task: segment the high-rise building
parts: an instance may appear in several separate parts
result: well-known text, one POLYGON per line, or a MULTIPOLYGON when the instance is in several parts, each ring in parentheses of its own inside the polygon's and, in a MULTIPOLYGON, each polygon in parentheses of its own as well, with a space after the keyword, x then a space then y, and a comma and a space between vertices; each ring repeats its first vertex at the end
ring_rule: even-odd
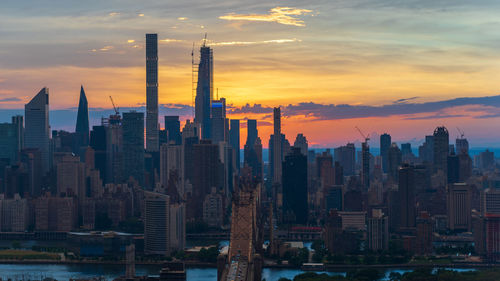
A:
POLYGON ((216 144, 220 142, 228 142, 228 130, 229 125, 228 120, 226 117, 226 102, 225 98, 222 98, 218 100, 213 100, 211 104, 211 125, 210 123, 211 132, 210 134, 212 142, 216 144))
POLYGON ((273 184, 282 184, 282 169, 283 151, 281 133, 281 112, 279 107, 275 107, 273 111, 274 138, 273 141, 273 184))
POLYGON ((362 175, 361 173, 363 185, 366 191, 367 190, 368 190, 370 186, 370 155, 369 146, 367 140, 364 140, 366 141, 362 143, 362 162, 361 160, 362 166, 362 175))
POLYGON ((240 162, 240 120, 236 119, 231 119, 233 120, 230 120, 229 143, 233 149, 233 162, 235 166, 237 172, 239 172, 241 163, 240 162))
POLYGON ((458 138, 457 137, 455 146, 456 150, 456 154, 460 155, 461 154, 469 154, 469 144, 467 139, 462 137, 460 138, 458 138))
POLYGON ((428 212, 420 212, 420 214, 416 221, 416 237, 417 235, 416 244, 416 253, 421 255, 428 254, 432 253, 432 236, 433 228, 432 220, 428 212))
POLYGON ((460 164, 459 157, 453 153, 447 156, 447 182, 448 184, 455 183, 459 182, 460 166, 460 164))
POLYGON ((415 189, 415 180, 414 167, 406 164, 399 169, 399 178, 398 195, 400 207, 400 219, 399 226, 403 228, 415 227, 416 219, 416 212, 415 189))
POLYGON ((88 102, 84 90, 83 86, 81 86, 78 109, 76 127, 75 131, 76 135, 76 143, 77 141, 76 147, 78 150, 78 154, 80 151, 80 147, 87 147, 89 144, 89 123, 88 102))
POLYGON ((63 193, 69 196, 76 196, 82 201, 86 194, 86 190, 85 171, 85 164, 80 161, 80 157, 73 155, 70 153, 65 153, 62 157, 58 159, 56 164, 57 170, 57 194, 59 195, 63 193))
POLYGON ((382 210, 378 209, 373 209, 371 217, 367 219, 367 228, 368 244, 368 248, 373 251, 387 250, 389 245, 389 228, 388 217, 383 214, 382 210))
POLYGON ((407 155, 412 154, 411 143, 402 143, 401 146, 401 150, 402 156, 403 156, 407 155))
POLYGON ((200 60, 198 68, 198 77, 195 102, 195 122, 201 130, 201 139, 210 139, 211 130, 210 126, 211 122, 211 105, 213 98, 213 52, 211 48, 204 43, 200 50, 200 60))
POLYGON ((334 159, 335 161, 340 163, 344 170, 344 174, 345 176, 349 176, 354 175, 355 171, 355 147, 353 143, 349 143, 345 146, 341 146, 337 148, 334 149, 334 159))
POLYGON ((179 116, 164 116, 164 120, 165 130, 167 134, 167 143, 174 142, 174 144, 179 145, 182 143, 182 140, 180 132, 180 125, 179 116))
POLYGON ((24 131, 23 116, 12 116, 12 123, 0 123, 0 158, 9 159, 9 164, 14 164, 19 158, 19 153, 23 146, 23 137, 24 131))
POLYGON ((263 176, 262 148, 262 144, 260 138, 258 137, 257 122, 256 120, 248 119, 247 122, 247 140, 244 146, 244 165, 252 169, 252 175, 261 181, 263 176))
POLYGON ((324 204, 326 213, 330 212, 330 210, 334 210, 341 211, 343 210, 343 186, 341 185, 334 185, 330 186, 326 186, 324 189, 324 204))
POLYGON ((434 162, 433 160, 435 170, 442 170, 446 175, 447 169, 447 157, 449 153, 449 137, 448 130, 444 127, 437 127, 434 132, 433 137, 434 145, 433 150, 433 154, 434 162))
POLYGON ((170 231, 169 227, 170 207, 170 199, 168 195, 160 194, 158 193, 146 192, 144 202, 145 209, 144 214, 145 219, 144 222, 144 250, 146 254, 170 255, 170 231))
POLYGON ((51 163, 49 150, 50 140, 49 110, 49 92, 48 88, 43 88, 30 102, 25 105, 25 148, 35 148, 40 150, 42 162, 42 172, 44 173, 48 171, 51 163))
POLYGON ((304 155, 307 156, 308 154, 308 142, 305 136, 301 133, 297 135, 297 136, 294 143, 294 147, 300 148, 300 152, 304 155))
POLYGON ((388 150, 387 155, 387 160, 388 164, 387 171, 389 178, 390 179, 396 182, 397 182, 399 173, 399 168, 402 162, 402 155, 401 151, 397 145, 397 144, 393 143, 388 150))
POLYGON ((291 153, 285 157, 285 161, 283 163, 283 219, 285 223, 298 224, 306 224, 308 217, 308 204, 307 181, 307 156, 302 154, 299 147, 293 147, 291 153))
POLYGON ((159 137, 158 114, 158 38, 157 34, 146 34, 146 150, 148 151, 155 152, 159 150, 159 137))
POLYGON ((419 146, 419 157, 421 162, 428 163, 433 163, 434 159, 434 136, 425 136, 425 141, 423 145, 419 146))
POLYGON ((471 227, 471 211, 472 192, 470 186, 465 183, 456 183, 448 185, 447 196, 447 204, 448 224, 448 228, 453 231, 458 230, 466 231, 470 231, 471 227))
POLYGON ((380 155, 382 160, 382 164, 383 172, 386 173, 388 172, 388 152, 389 148, 391 145, 391 137, 389 134, 385 133, 380 136, 380 155))
POLYGON ((122 128, 123 132, 123 170, 126 174, 128 176, 132 177, 140 183, 138 184, 144 184, 144 172, 145 168, 144 155, 144 114, 139 112, 127 112, 123 114, 122 128))

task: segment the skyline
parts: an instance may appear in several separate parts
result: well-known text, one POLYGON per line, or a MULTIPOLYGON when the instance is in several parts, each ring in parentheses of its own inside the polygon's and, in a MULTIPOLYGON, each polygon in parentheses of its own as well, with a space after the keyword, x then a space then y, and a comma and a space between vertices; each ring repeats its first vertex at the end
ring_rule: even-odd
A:
MULTIPOLYGON (((229 1, 213 4, 201 1, 186 4, 162 3, 158 1, 138 4, 126 0, 117 10, 114 1, 89 3, 89 9, 79 4, 68 6, 56 1, 43 7, 33 1, 33 9, 23 9, 25 4, 7 0, 5 6, 6 16, 0 20, 0 33, 6 39, 0 50, 4 58, 0 64, 0 108, 20 109, 43 85, 51 88, 51 109, 60 110, 77 107, 77 86, 83 84, 87 92, 91 116, 95 108, 112 108, 107 96, 112 95, 120 108, 143 106, 144 101, 144 32, 159 32, 159 104, 174 104, 184 121, 191 110, 191 52, 193 40, 199 48, 204 32, 208 33, 208 44, 214 48, 214 83, 220 95, 228 100, 228 118, 254 118, 258 120, 260 137, 265 141, 272 130, 270 110, 275 106, 283 106, 283 130, 291 140, 298 133, 304 133, 312 146, 327 147, 361 139, 353 126, 357 125, 367 133, 390 132, 395 140, 421 139, 438 125, 448 127, 454 139, 456 126, 464 130, 472 146, 492 146, 500 135, 485 120, 497 121, 500 116, 500 105, 496 83, 500 56, 494 51, 500 35, 494 27, 497 23, 493 16, 500 6, 490 0, 473 4, 457 3, 448 7, 446 1, 438 3, 416 2, 394 5, 387 1, 337 1, 332 4, 320 0, 305 4, 287 2, 288 9, 281 3, 259 3, 250 5, 229 1), (457 103, 452 100, 457 97, 471 97, 457 103), (165 9, 175 5, 175 13, 165 9)), ((72 124, 56 124, 51 117, 51 127, 71 130, 72 124)), ((242 140, 247 132, 242 129, 242 140)))

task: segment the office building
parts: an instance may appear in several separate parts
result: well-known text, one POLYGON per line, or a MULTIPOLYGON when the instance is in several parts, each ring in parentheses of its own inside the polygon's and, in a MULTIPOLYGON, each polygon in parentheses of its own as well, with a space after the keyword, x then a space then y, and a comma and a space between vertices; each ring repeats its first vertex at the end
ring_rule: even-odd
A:
POLYGON ((355 174, 355 147, 353 143, 349 143, 345 146, 341 146, 339 147, 334 149, 334 159, 335 161, 341 163, 339 164, 343 167, 344 175, 347 176, 351 176, 355 174))
POLYGON ((180 130, 180 125, 179 116, 164 116, 164 125, 167 136, 167 143, 171 143, 172 142, 177 145, 181 145, 182 141, 180 130))
POLYGON ((387 160, 388 164, 387 168, 388 178, 393 181, 396 182, 398 181, 399 171, 399 167, 401 166, 402 160, 402 155, 401 151, 397 145, 397 144, 393 143, 389 148, 387 154, 387 160))
POLYGON ((236 169, 236 172, 239 172, 241 163, 240 156, 240 120, 236 119, 231 119, 230 122, 229 139, 229 143, 231 146, 233 150, 233 162, 236 169))
POLYGON ((285 157, 283 164, 283 219, 285 223, 298 224, 306 224, 308 217, 308 203, 307 180, 307 156, 301 153, 301 149, 297 147, 293 147, 291 153, 285 157))
POLYGON ((127 112, 123 114, 122 128, 123 136, 122 140, 123 144, 123 170, 127 176, 126 180, 130 177, 134 178, 140 184, 144 184, 145 159, 144 154, 144 114, 137 112, 127 112))
POLYGON ((229 125, 228 120, 226 117, 226 99, 222 98, 218 100, 213 100, 211 104, 211 124, 210 122, 211 133, 210 134, 212 142, 216 144, 220 142, 228 142, 228 135, 229 125))
POLYGON ((158 38, 157 34, 146 34, 146 151, 155 152, 159 150, 159 137, 158 114, 158 38))
POLYGON ((88 103, 85 92, 83 86, 81 86, 78 109, 76 126, 75 133, 76 137, 76 141, 75 150, 79 155, 82 147, 87 147, 89 144, 89 122, 88 103))
POLYGON ((391 145, 391 137, 389 134, 385 133, 380 136, 380 154, 382 161, 382 168, 384 173, 388 173, 388 151, 391 145))
POLYGON ((389 236, 388 217, 383 214, 382 210, 378 209, 373 209, 371 217, 367 219, 367 232, 368 248, 373 251, 388 250, 389 242, 389 236))
POLYGON ((444 127, 437 127, 434 132, 433 137, 433 152, 434 162, 433 160, 435 170, 442 170, 446 175, 447 169, 447 157, 449 153, 449 137, 448 130, 444 127))
POLYGON ((274 128, 273 141, 273 160, 272 164, 273 174, 273 184, 278 184, 279 186, 282 182, 282 170, 283 150, 281 134, 281 111, 279 107, 273 108, 273 124, 274 128))
POLYGON ((49 92, 48 88, 43 88, 30 102, 25 105, 25 148, 35 148, 40 150, 42 162, 42 174, 48 171, 51 163, 49 150, 50 140, 49 110, 49 92))
POLYGON ((213 98, 213 50, 208 46, 204 43, 200 49, 200 60, 198 68, 198 77, 195 102, 195 122, 200 129, 201 127, 201 139, 210 139, 211 129, 210 127, 211 123, 211 105, 213 98))
POLYGON ((414 167, 406 164, 399 169, 399 177, 398 196, 400 207, 400 217, 399 226, 403 228, 415 227, 416 212, 415 187, 415 178, 414 167))
POLYGON ((304 155, 307 156, 308 154, 308 142, 305 136, 301 133, 297 135, 297 136, 294 143, 294 147, 300 148, 300 152, 304 155))
POLYGON ((448 228, 453 231, 470 231, 471 227, 471 211, 472 192, 470 186, 465 183, 456 183, 448 185, 447 196, 447 206, 448 224, 448 228))

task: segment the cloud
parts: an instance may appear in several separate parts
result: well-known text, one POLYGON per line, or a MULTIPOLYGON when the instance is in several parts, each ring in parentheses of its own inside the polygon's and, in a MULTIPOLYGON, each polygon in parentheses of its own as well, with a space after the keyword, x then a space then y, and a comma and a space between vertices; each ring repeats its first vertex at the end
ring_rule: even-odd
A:
POLYGON ((111 17, 118 16, 121 14, 118 12, 110 12, 108 15, 111 17))
POLYGON ((9 97, 7 98, 2 98, 0 99, 0 103, 14 102, 18 102, 22 101, 22 99, 15 97, 9 97))
POLYGON ((219 19, 227 20, 232 21, 250 21, 271 22, 275 22, 280 24, 296 26, 302 27, 305 26, 304 21, 297 18, 296 16, 307 14, 312 12, 312 10, 304 9, 300 9, 289 7, 275 7, 270 10, 268 14, 242 14, 230 13, 219 17, 219 19))
POLYGON ((185 42, 185 40, 173 39, 170 38, 167 38, 159 40, 160 42, 167 43, 176 43, 185 42))
POLYGON ((176 18, 180 21, 184 21, 189 19, 186 17, 180 17, 176 18))
POLYGON ((216 42, 210 43, 207 45, 214 46, 230 46, 237 45, 235 46, 251 45, 272 44, 292 43, 295 42, 302 42, 302 40, 295 38, 291 39, 277 39, 273 40, 257 41, 238 41, 220 42, 216 42))
MULTIPOLYGON (((342 104, 322 104, 311 102, 303 102, 296 104, 290 104, 282 107, 283 116, 287 117, 298 116, 303 116, 311 118, 315 120, 333 120, 378 117, 386 117, 398 115, 409 115, 427 113, 435 113, 434 115, 424 116, 410 116, 404 119, 409 120, 438 119, 446 118, 467 117, 463 114, 439 113, 439 111, 464 106, 477 106, 488 107, 487 115, 481 115, 474 118, 492 118, 496 117, 500 114, 491 111, 492 108, 500 108, 500 95, 495 96, 479 97, 465 97, 434 102, 414 103, 402 102, 379 106, 356 105, 342 104)), ((272 107, 267 107, 260 104, 255 104, 252 106, 248 104, 239 108, 230 108, 228 113, 237 114, 267 114, 272 112, 272 107)), ((479 108, 470 110, 471 111, 484 111, 479 108)))
POLYGON ((405 103, 409 101, 414 100, 420 97, 414 96, 416 97, 405 98, 399 99, 394 101, 394 103, 405 103))

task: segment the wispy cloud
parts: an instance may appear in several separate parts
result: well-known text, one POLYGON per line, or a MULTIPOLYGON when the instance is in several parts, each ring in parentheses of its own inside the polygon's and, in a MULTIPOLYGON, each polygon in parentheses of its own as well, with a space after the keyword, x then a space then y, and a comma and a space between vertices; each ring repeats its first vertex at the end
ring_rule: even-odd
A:
POLYGON ((110 12, 108 15, 112 17, 117 16, 118 16, 122 13, 116 12, 110 12))
POLYGON ((302 40, 295 38, 291 39, 277 39, 273 40, 257 41, 237 41, 219 42, 215 42, 209 43, 209 45, 214 46, 222 46, 243 45, 250 45, 271 44, 279 44, 286 43, 301 42, 302 40))
POLYGON ((177 19, 181 21, 184 21, 189 19, 186 17, 178 17, 177 19))
POLYGON ((270 22, 275 22, 280 24, 296 26, 302 27, 305 26, 305 22, 297 17, 305 14, 312 13, 312 10, 306 9, 301 9, 290 7, 275 7, 270 10, 268 14, 242 14, 230 13, 219 17, 219 19, 227 20, 232 21, 247 21, 270 22))
POLYGON ((166 39, 161 39, 160 42, 167 43, 176 43, 185 42, 185 40, 176 39, 168 38, 164 38, 166 39))
POLYGON ((0 103, 16 102, 18 102, 22 101, 22 99, 15 97, 9 97, 7 98, 2 98, 0 99, 0 103))

